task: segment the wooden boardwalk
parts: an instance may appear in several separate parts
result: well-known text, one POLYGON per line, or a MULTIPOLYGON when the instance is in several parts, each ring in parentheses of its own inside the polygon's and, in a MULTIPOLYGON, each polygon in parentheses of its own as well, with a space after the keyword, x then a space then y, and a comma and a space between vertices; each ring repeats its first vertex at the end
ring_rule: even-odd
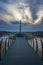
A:
POLYGON ((43 65, 43 62, 39 57, 30 46, 27 42, 26 43, 25 37, 17 37, 11 48, 10 48, 4 57, 3 60, 0 61, 0 65, 43 65))

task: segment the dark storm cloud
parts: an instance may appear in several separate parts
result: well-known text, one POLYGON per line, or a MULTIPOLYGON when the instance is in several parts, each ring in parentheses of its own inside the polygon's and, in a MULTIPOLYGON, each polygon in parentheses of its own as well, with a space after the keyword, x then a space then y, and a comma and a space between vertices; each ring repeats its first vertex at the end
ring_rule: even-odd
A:
POLYGON ((43 0, 0 0, 0 19, 3 19, 4 21, 8 21, 21 20, 25 22, 26 21, 27 23, 27 21, 32 24, 35 24, 40 23, 43 18, 43 14, 42 16, 43 12, 43 0), (6 15, 3 15, 4 14, 6 15), (17 16, 16 17, 16 15, 17 15, 17 16))

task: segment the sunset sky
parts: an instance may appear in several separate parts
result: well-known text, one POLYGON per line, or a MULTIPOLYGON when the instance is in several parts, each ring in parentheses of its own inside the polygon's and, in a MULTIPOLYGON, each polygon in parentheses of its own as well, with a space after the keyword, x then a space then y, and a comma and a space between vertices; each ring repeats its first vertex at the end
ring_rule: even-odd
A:
POLYGON ((20 19, 22 23, 25 23, 25 24, 22 24, 22 30, 24 30, 24 31, 38 31, 39 30, 39 31, 43 31, 43 0, 0 0, 0 30, 10 30, 10 31, 14 31, 15 29, 16 31, 19 29, 19 25, 18 24, 14 24, 15 22, 18 22, 19 23, 20 22, 20 19), (28 23, 28 24, 27 24, 28 23), (17 30, 16 29, 17 29, 17 30))

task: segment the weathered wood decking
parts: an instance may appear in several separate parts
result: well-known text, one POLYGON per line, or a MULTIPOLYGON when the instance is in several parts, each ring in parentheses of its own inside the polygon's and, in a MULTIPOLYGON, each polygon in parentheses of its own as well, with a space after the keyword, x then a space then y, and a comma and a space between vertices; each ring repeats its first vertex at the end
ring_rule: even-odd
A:
POLYGON ((0 61, 0 65, 43 65, 43 62, 39 57, 30 46, 27 42, 26 43, 25 37, 17 37, 11 48, 10 48, 4 57, 3 60, 0 61))

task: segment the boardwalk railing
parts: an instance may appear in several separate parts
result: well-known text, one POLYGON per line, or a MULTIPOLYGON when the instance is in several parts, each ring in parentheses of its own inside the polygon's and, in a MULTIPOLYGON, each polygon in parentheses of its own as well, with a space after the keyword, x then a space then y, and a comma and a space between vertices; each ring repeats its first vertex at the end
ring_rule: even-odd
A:
POLYGON ((40 57, 43 61, 43 38, 39 37, 37 37, 27 36, 26 39, 28 43, 34 50, 40 57))
POLYGON ((15 40, 16 36, 14 35, 7 35, 0 38, 0 61, 8 50, 10 46, 11 47, 12 44, 15 40))

